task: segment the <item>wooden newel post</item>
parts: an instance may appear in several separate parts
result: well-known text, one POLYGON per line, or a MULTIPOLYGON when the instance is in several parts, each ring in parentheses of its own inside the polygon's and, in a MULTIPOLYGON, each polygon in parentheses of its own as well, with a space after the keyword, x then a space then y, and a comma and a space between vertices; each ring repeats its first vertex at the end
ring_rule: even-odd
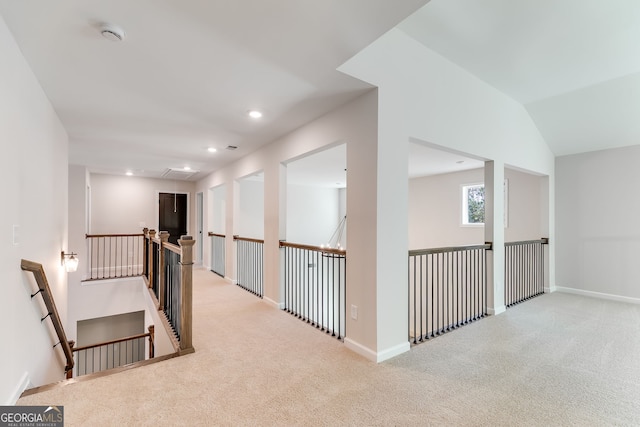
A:
MULTIPOLYGON (((68 365, 66 368, 66 379, 71 379, 73 376, 73 366, 70 367, 70 369, 68 365)), ((73 353, 73 349, 75 345, 75 341, 73 340, 68 340, 71 351, 72 355, 73 353)))
POLYGON ((166 278, 165 257, 164 244, 168 243, 169 235, 168 231, 160 231, 158 236, 162 243, 159 246, 159 262, 158 273, 159 277, 158 286, 158 293, 157 297, 159 302, 158 310, 165 310, 165 298, 166 278))
POLYGON ((148 284, 149 288, 153 288, 153 279, 154 281, 153 272, 153 263, 154 259, 153 252, 153 241, 156 234, 156 230, 151 230, 147 233, 149 237, 147 242, 148 246, 147 250, 149 254, 148 261, 148 284))
POLYGON ((149 338, 149 359, 155 358, 154 357, 155 350, 154 348, 155 344, 154 341, 155 337, 154 336, 154 332, 155 328, 153 324, 148 326, 149 338))
POLYGON ((190 236, 183 236, 178 241, 181 248, 180 270, 181 272, 181 298, 180 319, 181 323, 180 340, 180 353, 189 353, 194 351, 192 344, 192 309, 193 287, 193 247, 196 241, 190 236))
POLYGON ((143 236, 144 234, 143 241, 143 261, 144 265, 143 266, 143 274, 147 279, 148 281, 149 275, 149 271, 148 269, 149 265, 148 261, 150 252, 149 249, 149 243, 148 245, 149 237, 149 230, 147 227, 143 228, 143 236), (145 259, 148 262, 144 263, 145 259))

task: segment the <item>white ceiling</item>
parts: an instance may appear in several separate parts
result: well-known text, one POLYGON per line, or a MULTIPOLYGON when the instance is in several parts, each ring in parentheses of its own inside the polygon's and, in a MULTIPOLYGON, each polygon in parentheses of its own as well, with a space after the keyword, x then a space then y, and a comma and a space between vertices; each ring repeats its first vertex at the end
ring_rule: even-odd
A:
POLYGON ((321 0, 222 0, 210 1, 188 0, 32 0, 26 1, 0 0, 0 12, 67 130, 70 138, 70 163, 87 165, 93 172, 122 173, 132 169, 136 175, 159 177, 167 168, 190 167, 201 172, 191 179, 196 179, 238 158, 371 89, 369 85, 336 71, 337 67, 424 4, 428 0, 321 0), (105 22, 118 25, 126 31, 126 39, 121 42, 111 42, 100 35, 100 25, 105 22), (259 121, 250 121, 245 112, 254 108, 262 110, 265 116, 259 121), (217 154, 207 153, 208 146, 218 148, 217 154), (224 149, 229 145, 239 146, 233 153, 224 149))
MULTIPOLYGON (((347 186, 346 178, 347 156, 345 143, 298 159, 287 164, 287 182, 292 184, 336 188, 343 188, 347 186)), ((471 158, 462 154, 447 151, 420 143, 411 141, 409 145, 408 172, 409 178, 414 178, 485 167, 483 160, 471 158)))
POLYGON ((525 106, 552 150, 557 155, 604 149, 640 143, 640 0, 434 0, 400 24, 399 28, 426 46, 467 70, 525 106))
MULTIPOLYGON (((338 66, 408 16, 398 28, 524 105, 553 151, 558 155, 636 144, 640 141, 640 1, 634 0, 455 0, 386 0, 210 0, 63 0, 0 0, 0 13, 60 117, 70 136, 70 163, 87 165, 91 171, 120 174, 130 169, 137 175, 160 177, 167 169, 189 166, 200 171, 191 178, 195 180, 235 160, 370 89, 368 85, 335 71, 338 66), (124 42, 110 42, 98 34, 101 23, 115 23, 127 31, 124 42), (251 107, 264 110, 264 118, 254 122, 245 115, 251 107), (229 144, 240 147, 234 151, 224 150, 229 144), (218 148, 218 153, 207 153, 208 146, 218 148)), ((421 156, 412 150, 410 158, 414 165, 437 159, 438 153, 421 156)), ((451 163, 455 158, 439 160, 451 163)))

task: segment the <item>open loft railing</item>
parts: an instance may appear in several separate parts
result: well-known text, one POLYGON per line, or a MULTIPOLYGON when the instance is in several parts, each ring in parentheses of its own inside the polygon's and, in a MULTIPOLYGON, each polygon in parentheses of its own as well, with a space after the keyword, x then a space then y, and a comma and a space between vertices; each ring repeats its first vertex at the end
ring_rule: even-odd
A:
POLYGON ((414 250, 409 251, 409 302, 409 341, 415 344, 443 334, 486 316, 487 298, 486 285, 487 279, 486 252, 492 248, 491 244, 476 245, 414 250))
POLYGON ((225 235, 209 232, 208 235, 211 239, 211 270, 215 273, 224 278, 225 276, 225 255, 226 251, 225 244, 226 237, 225 235))
POLYGON ((192 337, 193 257, 193 247, 195 243, 191 236, 182 236, 178 241, 178 245, 168 243, 169 233, 162 231, 156 234, 154 230, 145 231, 144 237, 148 252, 148 263, 145 278, 159 311, 165 314, 161 318, 166 322, 165 327, 173 332, 173 343, 175 350, 182 354, 193 352, 192 337))
POLYGON ((548 245, 548 237, 537 240, 510 242, 505 243, 505 304, 507 308, 524 301, 544 293, 545 271, 545 245, 548 245))
POLYGON ((264 246, 264 240, 242 237, 235 235, 234 239, 236 246, 237 255, 236 260, 237 265, 236 284, 246 290, 263 299, 264 289, 264 276, 263 272, 264 246))
POLYGON ((116 368, 145 360, 154 358, 154 325, 149 325, 147 333, 140 334, 119 339, 89 345, 76 348, 72 348, 74 356, 75 365, 73 371, 74 376, 78 376, 90 374, 116 368))
POLYGON ((148 255, 147 248, 145 245, 145 232, 137 234, 87 234, 86 237, 88 252, 88 267, 86 280, 97 280, 139 276, 146 274, 146 263, 148 255))
POLYGON ((284 310, 317 328, 340 339, 344 338, 346 331, 346 251, 341 249, 331 249, 285 242, 281 241, 279 246, 283 249, 284 265, 284 310))

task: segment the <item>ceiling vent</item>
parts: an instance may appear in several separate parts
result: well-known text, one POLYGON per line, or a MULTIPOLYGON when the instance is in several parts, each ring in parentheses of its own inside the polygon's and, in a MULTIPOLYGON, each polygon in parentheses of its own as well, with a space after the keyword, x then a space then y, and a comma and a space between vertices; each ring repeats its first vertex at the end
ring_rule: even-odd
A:
POLYGON ((228 150, 236 150, 238 147, 237 146, 229 145, 225 148, 228 150))
POLYGON ((164 179, 179 180, 188 180, 200 171, 194 170, 186 170, 179 168, 167 168, 163 173, 161 177, 164 179))

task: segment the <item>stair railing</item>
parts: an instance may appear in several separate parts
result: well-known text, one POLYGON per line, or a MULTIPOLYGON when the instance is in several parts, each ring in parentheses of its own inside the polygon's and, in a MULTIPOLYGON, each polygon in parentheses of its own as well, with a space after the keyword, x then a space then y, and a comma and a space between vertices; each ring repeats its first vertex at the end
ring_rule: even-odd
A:
MULTIPOLYGON (((75 348, 72 347, 73 353, 75 357, 75 375, 79 376, 107 370, 145 360, 154 358, 155 351, 154 336, 154 325, 149 325, 147 333, 141 334, 75 348), (145 349, 146 345, 145 340, 148 340, 148 350, 145 358, 145 349)), ((67 372, 67 378, 72 378, 72 371, 67 372)))
POLYGON ((64 370, 65 374, 69 375, 72 371, 74 364, 73 354, 72 349, 73 341, 68 341, 58 312, 42 265, 35 262, 21 259, 21 269, 33 273, 38 289, 35 293, 30 296, 33 298, 40 293, 48 313, 41 318, 41 322, 48 318, 50 319, 52 323, 57 336, 58 342, 54 347, 60 345, 65 356, 66 362, 64 370))

